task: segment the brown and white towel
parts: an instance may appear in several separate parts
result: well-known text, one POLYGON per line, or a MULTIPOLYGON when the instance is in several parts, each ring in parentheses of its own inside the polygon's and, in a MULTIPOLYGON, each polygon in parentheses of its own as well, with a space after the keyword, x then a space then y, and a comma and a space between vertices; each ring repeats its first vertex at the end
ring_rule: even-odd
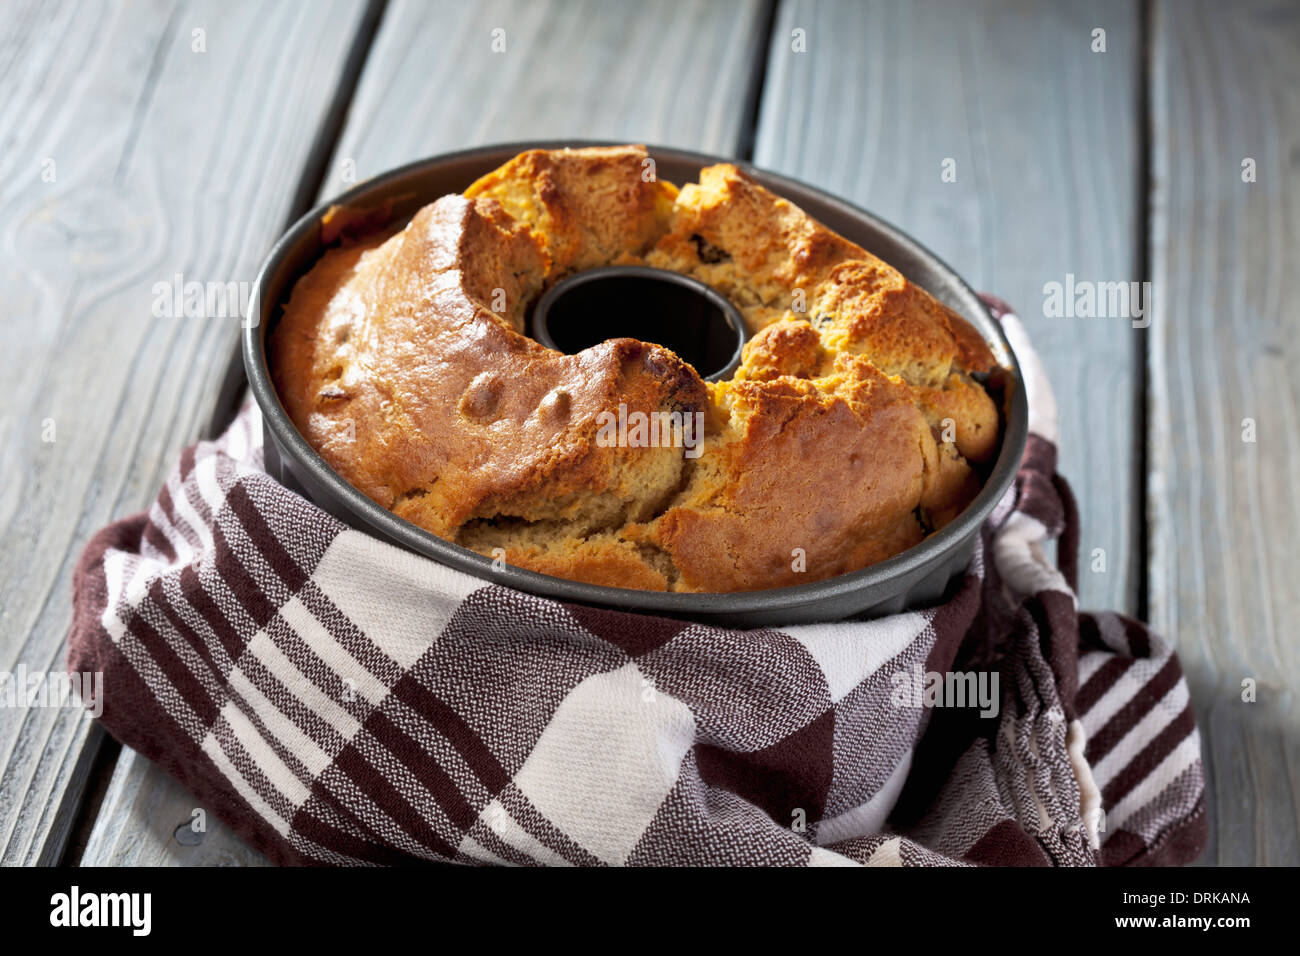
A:
POLYGON ((1115 865, 1188 862, 1205 846, 1206 828, 1199 739, 1180 666, 1169 642, 1119 613, 1081 613, 1076 605, 1077 514, 1068 488, 1056 472, 1056 411, 1047 381, 1016 317, 1002 317, 1025 371, 1033 432, 1017 481, 982 531, 982 542, 952 599, 937 607, 879 619, 742 631, 561 603, 486 583, 350 529, 273 480, 263 470, 258 410, 246 407, 222 438, 187 449, 148 512, 107 526, 90 541, 76 573, 69 668, 103 674, 102 723, 112 735, 160 764, 257 849, 285 864, 393 864, 426 861, 502 864, 940 865, 945 864, 1115 865), (1043 556, 1057 538, 1061 568, 1043 556))

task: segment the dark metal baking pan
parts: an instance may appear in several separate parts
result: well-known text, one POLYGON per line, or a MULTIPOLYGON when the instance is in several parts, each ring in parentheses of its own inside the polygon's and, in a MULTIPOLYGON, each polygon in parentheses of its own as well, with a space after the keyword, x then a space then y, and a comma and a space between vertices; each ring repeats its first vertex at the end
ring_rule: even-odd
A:
MULTIPOLYGON (((587 141, 518 142, 465 150, 412 163, 366 182, 300 218, 272 249, 255 282, 253 302, 243 335, 243 356, 248 382, 263 415, 268 472, 351 526, 488 581, 559 600, 684 618, 737 627, 772 626, 887 614, 940 601, 969 561, 984 521, 1014 480, 1027 438, 1027 405, 1017 361, 999 325, 979 298, 956 273, 915 240, 867 212, 809 185, 737 162, 758 182, 793 202, 827 226, 875 254, 969 320, 989 344, 1003 370, 1003 431, 1000 449, 979 495, 956 519, 914 547, 890 559, 855 572, 797 586, 747 592, 694 594, 649 592, 580 583, 509 566, 497 570, 490 559, 439 538, 388 511, 351 486, 314 451, 290 421, 273 387, 265 345, 296 280, 314 264, 326 247, 321 222, 330 206, 340 206, 373 220, 378 214, 396 226, 440 195, 462 191, 478 178, 526 149, 613 144, 587 141)), ((659 177, 678 184, 696 180, 702 166, 735 160, 668 148, 650 147, 659 177)))

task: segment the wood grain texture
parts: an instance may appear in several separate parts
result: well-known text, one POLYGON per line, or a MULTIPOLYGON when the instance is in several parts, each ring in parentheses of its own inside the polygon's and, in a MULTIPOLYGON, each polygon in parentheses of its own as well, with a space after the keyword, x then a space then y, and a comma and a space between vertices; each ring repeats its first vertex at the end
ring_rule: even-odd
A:
MULTIPOLYGON (((323 199, 377 173, 421 157, 487 143, 533 138, 604 138, 646 141, 727 154, 734 151, 745 132, 745 100, 755 67, 762 8, 758 2, 607 2, 560 0, 546 2, 430 3, 419 0, 388 5, 320 195, 323 199), (505 52, 492 53, 493 29, 505 29, 505 52)), ((175 828, 189 819, 195 799, 151 763, 132 754, 119 762, 82 862, 97 865, 216 865, 264 860, 211 817, 201 844, 184 847, 174 839, 175 828)))
POLYGON ((122 754, 101 805, 99 820, 104 824, 95 826, 83 855, 82 865, 150 866, 175 865, 270 866, 268 859, 251 849, 214 817, 193 815, 202 808, 187 793, 136 751, 125 749, 122 754))
MULTIPOLYGON (((63 669, 73 563, 96 528, 145 506, 183 446, 193 439, 210 407, 238 328, 238 318, 165 318, 154 315, 154 285, 181 275, 202 282, 248 281, 283 224, 363 7, 352 0, 325 5, 200 3, 30 4, 7 7, 0 23, 0 225, 2 322, 0 434, 0 670, 58 671, 63 669)), ((53 862, 61 853, 97 739, 79 709, 0 709, 0 863, 53 862)))
POLYGON ((1139 141, 1140 44, 1137 5, 1126 2, 1047 4, 1006 0, 898 3, 891 0, 787 0, 778 10, 759 120, 755 162, 826 188, 893 222, 926 244, 976 288, 1000 295, 1018 310, 1051 375, 1061 409, 1061 468, 1078 494, 1082 516, 1082 604, 1135 610, 1140 576, 1137 450, 1139 335, 1125 319, 1045 318, 1043 286, 1069 274, 1092 281, 1138 281, 1140 268, 1139 141), (1105 573, 1091 572, 1087 559, 1095 548, 1105 549, 1105 573), (1106 29, 1106 53, 1090 52, 1094 27, 1106 29), (944 160, 955 160, 956 182, 941 181, 944 160), (795 30, 802 30, 807 52, 794 52, 795 30))
POLYGON ((399 164, 438 153, 490 143, 532 139, 616 139, 730 153, 735 150, 746 124, 745 99, 756 66, 762 10, 758 0, 616 0, 490 0, 469 4, 448 0, 395 0, 388 7, 357 92, 324 189, 326 195, 348 188, 345 170, 359 181, 399 164), (492 51, 496 38, 505 41, 503 52, 492 51))
POLYGON ((1153 176, 1151 251, 1156 306, 1149 359, 1151 390, 1149 499, 1151 503, 1150 618, 1158 630, 1175 637, 1197 712, 1210 787, 1211 841, 1204 864, 1300 864, 1300 710, 1296 700, 1300 655, 1294 627, 1300 618, 1300 448, 1300 384, 1294 372, 1300 357, 1300 14, 1295 4, 1253 2, 1228 4, 1160 3, 1153 10, 1152 170, 1153 176), (1243 679, 1256 681, 1256 703, 1242 701, 1243 679), (1255 161, 1256 182, 1244 183, 1242 162, 1255 161), (1255 421, 1255 442, 1244 441, 1246 418, 1255 421))

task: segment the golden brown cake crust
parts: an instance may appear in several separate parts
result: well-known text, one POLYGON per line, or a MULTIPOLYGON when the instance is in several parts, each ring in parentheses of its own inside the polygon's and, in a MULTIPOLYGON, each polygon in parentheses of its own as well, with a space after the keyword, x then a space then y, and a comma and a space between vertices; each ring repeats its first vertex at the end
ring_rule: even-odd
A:
POLYGON ((962 511, 980 486, 968 462, 986 462, 996 450, 999 424, 993 402, 971 376, 994 368, 993 356, 974 328, 893 269, 725 164, 703 169, 700 183, 677 188, 658 181, 643 147, 525 152, 471 187, 427 206, 395 235, 331 250, 298 283, 269 344, 275 384, 292 421, 334 469, 371 499, 433 533, 521 567, 592 583, 657 590, 736 591, 797 584, 854 570, 899 553, 962 511), (616 338, 572 356, 550 351, 523 334, 526 310, 543 290, 566 274, 599 265, 636 262, 694 275, 740 306, 752 335, 733 381, 707 384, 670 350, 616 338), (627 447, 598 439, 601 417, 620 407, 645 414, 702 415, 703 447, 627 447))

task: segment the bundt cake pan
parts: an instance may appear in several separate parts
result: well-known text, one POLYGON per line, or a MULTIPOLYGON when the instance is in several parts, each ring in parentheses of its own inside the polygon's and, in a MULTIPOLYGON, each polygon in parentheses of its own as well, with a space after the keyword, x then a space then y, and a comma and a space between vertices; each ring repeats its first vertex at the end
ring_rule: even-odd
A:
MULTIPOLYGON (((266 341, 297 279, 313 265, 327 246, 322 225, 330 206, 342 207, 366 224, 400 223, 443 194, 464 191, 473 181, 525 150, 615 144, 589 141, 518 142, 465 150, 412 163, 365 182, 301 217, 272 249, 255 282, 254 295, 243 335, 243 358, 249 384, 263 415, 267 469, 273 476, 351 526, 488 581, 559 600, 683 618, 732 627, 753 627, 840 620, 855 616, 876 616, 928 605, 942 598, 965 568, 978 540, 980 527, 1013 482, 1027 439, 1027 406, 1018 363, 999 325, 979 298, 954 271, 912 238, 863 210, 804 183, 738 163, 762 185, 803 208, 810 215, 887 262, 969 320, 985 338, 1005 373, 1002 445, 980 493, 958 518, 900 555, 858 571, 797 586, 735 593, 664 593, 590 585, 509 566, 497 570, 489 558, 439 538, 393 514, 352 487, 319 456, 296 429, 277 397, 268 365, 266 341)), ((649 147, 659 177, 678 184, 695 180, 703 166, 736 160, 668 148, 649 147)))

